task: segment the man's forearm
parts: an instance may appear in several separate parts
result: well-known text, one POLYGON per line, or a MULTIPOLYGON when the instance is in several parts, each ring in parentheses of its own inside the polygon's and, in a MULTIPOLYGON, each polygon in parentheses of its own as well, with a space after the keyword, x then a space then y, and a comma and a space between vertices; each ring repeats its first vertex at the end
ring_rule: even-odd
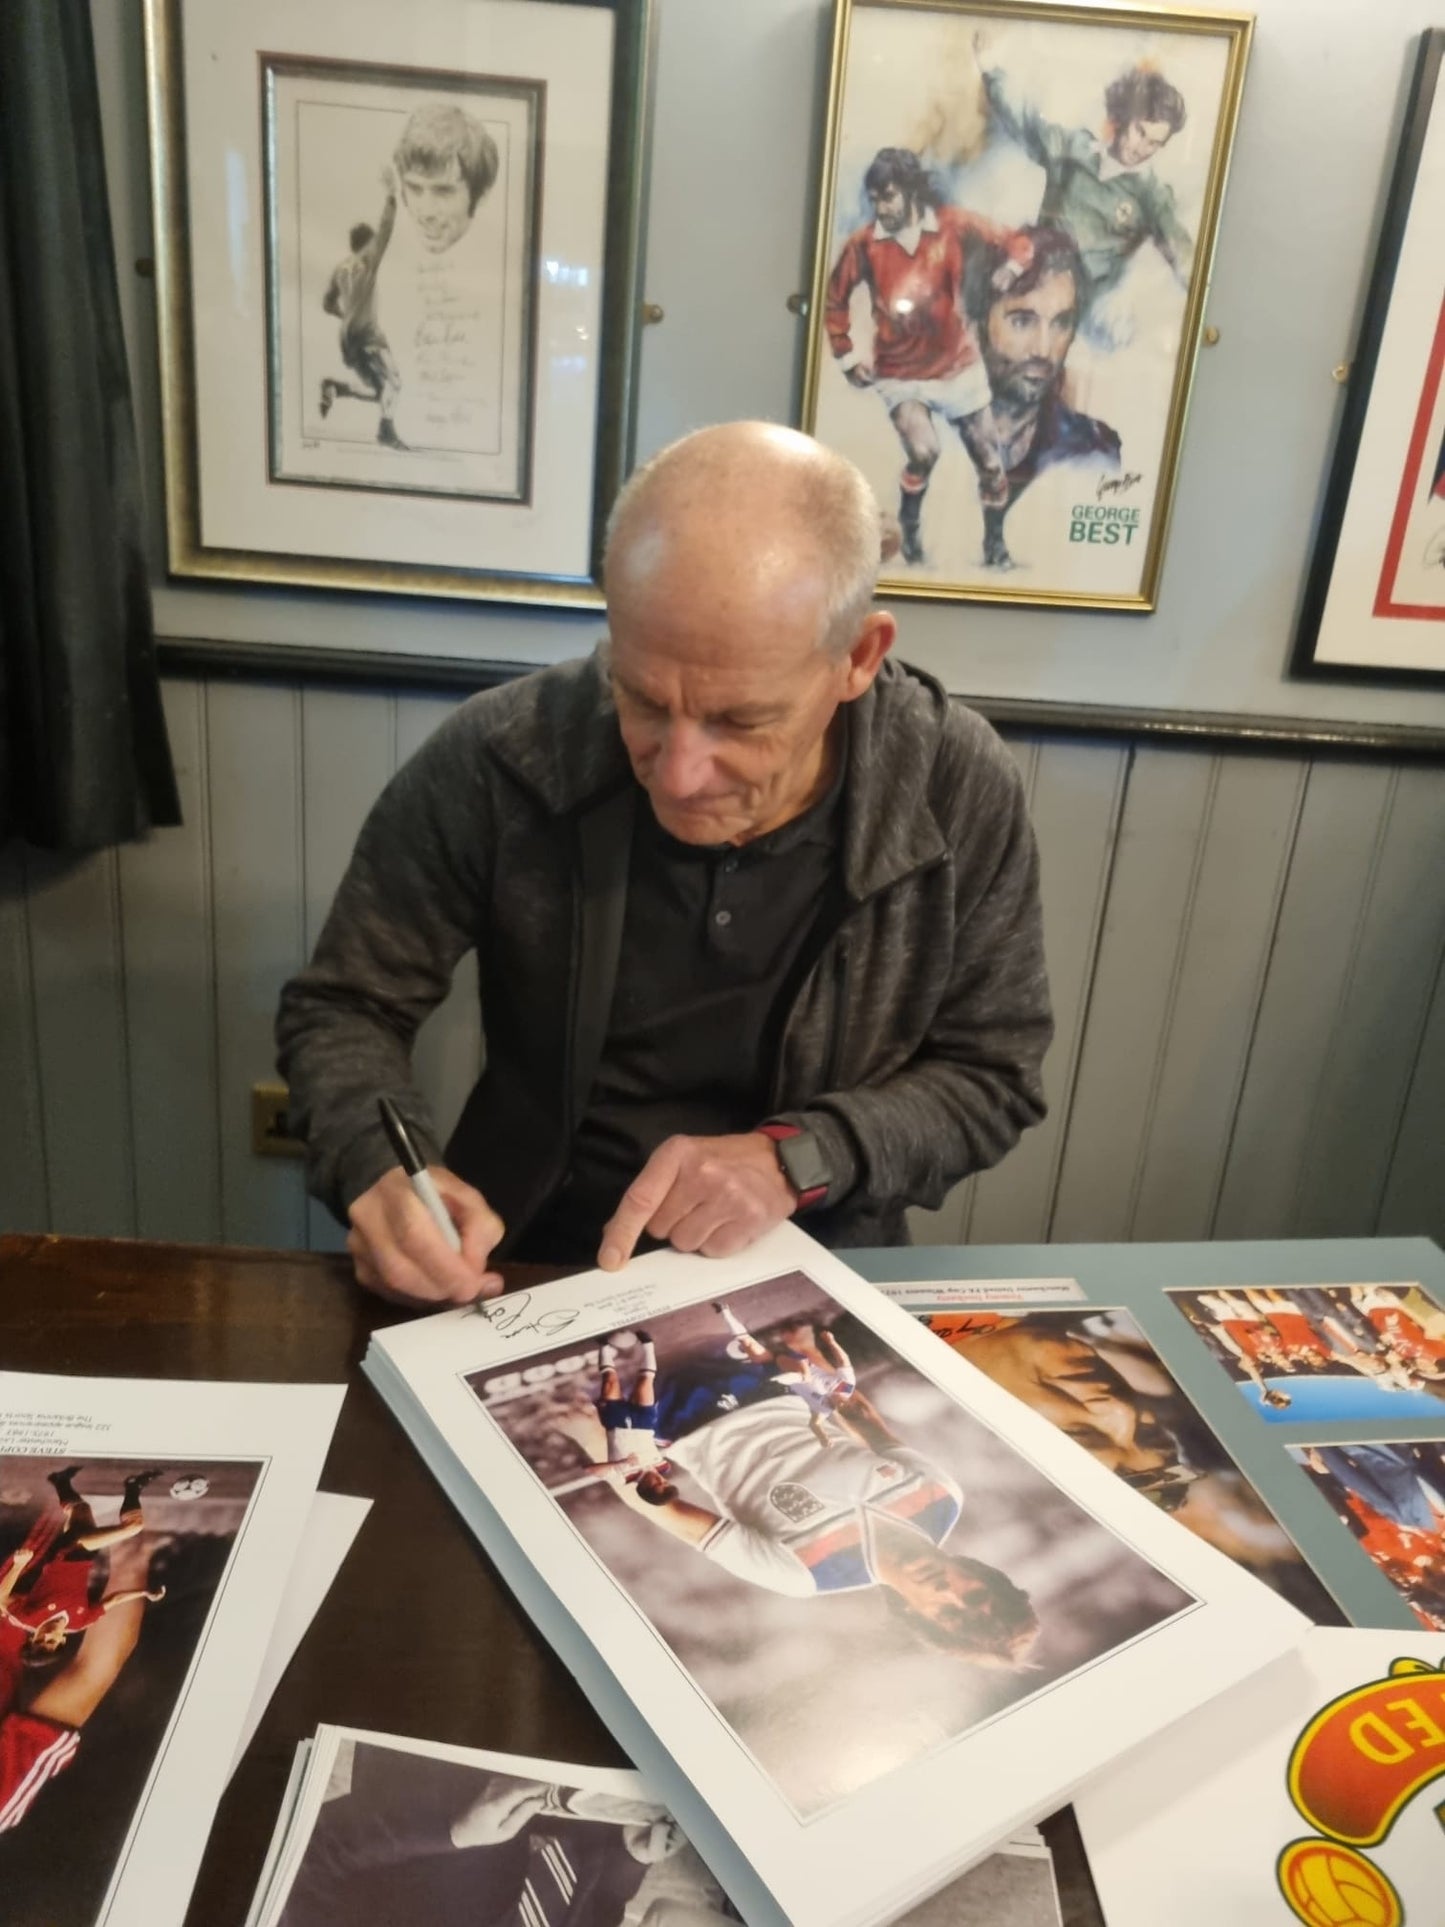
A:
POLYGON ((838 1175, 829 1204, 860 1194, 882 1203, 902 1202, 936 1209, 952 1186, 970 1173, 992 1167, 1014 1146, 1023 1130, 1042 1120, 1045 1113, 1040 1064, 1053 1027, 1045 1006, 1029 1027, 1027 1046, 1012 1063, 983 1067, 937 1057, 911 1065, 881 1084, 824 1094, 803 1109, 778 1113, 783 1120, 797 1122, 817 1134, 829 1169, 838 1175))
POLYGON ((1035 113, 1013 99, 1009 92, 1006 77, 999 68, 982 72, 983 86, 991 117, 1006 136, 1037 156, 1041 143, 1038 117, 1035 113))
POLYGON ((850 242, 835 265, 827 286, 825 297, 824 323, 832 355, 847 366, 858 359, 851 336, 850 305, 852 293, 861 276, 855 246, 850 242))
POLYGON ((477 747, 464 707, 434 736, 391 783, 371 812, 310 962, 282 991, 276 1026, 279 1065, 289 1085, 292 1129, 308 1143, 308 1185, 344 1222, 347 1205, 396 1163, 377 1114, 377 1097, 391 1096, 429 1162, 439 1158, 434 1128, 411 1079, 411 1045, 422 1021, 447 993, 456 963, 475 940, 477 906, 483 897, 490 828, 475 770, 477 747))
POLYGON ((397 198, 395 193, 388 193, 378 224, 378 228, 371 245, 374 250, 374 260, 379 262, 387 247, 393 231, 397 209, 397 198))
POLYGON ((1181 285, 1187 290, 1192 273, 1194 249, 1194 238, 1175 212, 1171 194, 1163 200, 1157 215, 1156 244, 1181 285))
POLYGON ((344 1223, 347 1205, 397 1161, 378 1116, 377 1097, 389 1095, 403 1116, 422 1156, 429 1162, 439 1161, 440 1153, 427 1108, 412 1082, 410 1044, 340 985, 318 982, 315 970, 303 973, 286 987, 278 1020, 278 1063, 288 1084, 288 1124, 307 1144, 309 1187, 344 1223))

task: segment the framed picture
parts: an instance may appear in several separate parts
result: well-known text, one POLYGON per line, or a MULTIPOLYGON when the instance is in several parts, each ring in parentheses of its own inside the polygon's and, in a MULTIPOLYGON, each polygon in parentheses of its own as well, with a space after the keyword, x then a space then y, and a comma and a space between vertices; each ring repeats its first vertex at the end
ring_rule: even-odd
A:
POLYGON ((899 555, 880 587, 885 595, 1153 610, 1252 22, 1248 15, 1008 0, 838 0, 828 136, 811 305, 804 402, 805 426, 856 461, 899 526, 899 555))
POLYGON ((146 0, 170 572, 174 575, 577 606, 597 605, 600 530, 629 461, 637 337, 650 0, 247 0, 146 0))
POLYGON ((1438 214, 1445 188, 1445 114, 1438 101, 1445 30, 1434 29, 1421 36, 1406 116, 1302 611, 1293 664, 1294 674, 1400 682, 1445 679, 1445 240, 1438 214))

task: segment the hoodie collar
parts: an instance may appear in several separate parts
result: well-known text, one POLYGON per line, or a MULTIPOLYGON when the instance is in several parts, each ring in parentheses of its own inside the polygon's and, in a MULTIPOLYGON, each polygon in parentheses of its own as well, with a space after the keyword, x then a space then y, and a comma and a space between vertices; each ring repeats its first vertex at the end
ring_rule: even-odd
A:
MULTIPOLYGON (((859 903, 898 879, 945 857, 948 846, 929 802, 929 783, 950 699, 934 678, 889 658, 870 689, 852 705, 847 776, 843 796, 843 876, 848 897, 859 903)), ((601 803, 632 779, 607 679, 604 643, 588 658, 498 691, 503 709, 488 737, 495 758, 555 816, 571 814, 601 803)))

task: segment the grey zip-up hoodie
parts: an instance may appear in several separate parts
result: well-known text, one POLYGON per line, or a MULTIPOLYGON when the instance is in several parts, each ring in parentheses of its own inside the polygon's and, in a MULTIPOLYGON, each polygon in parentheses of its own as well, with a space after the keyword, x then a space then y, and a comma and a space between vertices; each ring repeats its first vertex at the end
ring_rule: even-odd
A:
MULTIPOLYGON (((444 1162, 483 1192, 509 1228, 503 1256, 561 1179, 604 1044, 621 937, 633 811, 647 804, 629 769, 599 653, 485 692, 462 704, 387 786, 368 817, 309 966, 284 987, 277 1023, 279 1064, 291 1087, 291 1120, 308 1142, 310 1187, 344 1222, 347 1205, 396 1162, 377 1119, 377 1096, 392 1096, 430 1159, 444 1162), (444 1155, 410 1075, 410 1046, 419 1023, 446 993, 455 964, 472 947, 478 954, 487 1062, 444 1155)), ((834 1180, 828 1205, 803 1221, 828 1244, 900 1242, 906 1204, 936 1207, 961 1176, 995 1164, 1044 1112, 1040 1068, 1052 1031, 1041 937, 1036 851, 1017 768, 991 727, 920 673, 890 660, 853 710, 843 812, 844 917, 802 983, 783 1029, 768 1115, 804 1124, 818 1136, 834 1180)))

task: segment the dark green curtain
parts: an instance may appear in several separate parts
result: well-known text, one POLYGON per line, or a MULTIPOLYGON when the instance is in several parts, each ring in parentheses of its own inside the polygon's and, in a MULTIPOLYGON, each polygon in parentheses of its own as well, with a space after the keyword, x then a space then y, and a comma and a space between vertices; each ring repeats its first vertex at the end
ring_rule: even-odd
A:
POLYGON ((85 0, 0 0, 0 724, 0 841, 15 833, 48 850, 83 851, 139 836, 151 825, 181 820, 157 681, 133 416, 115 280, 90 17, 85 0))

